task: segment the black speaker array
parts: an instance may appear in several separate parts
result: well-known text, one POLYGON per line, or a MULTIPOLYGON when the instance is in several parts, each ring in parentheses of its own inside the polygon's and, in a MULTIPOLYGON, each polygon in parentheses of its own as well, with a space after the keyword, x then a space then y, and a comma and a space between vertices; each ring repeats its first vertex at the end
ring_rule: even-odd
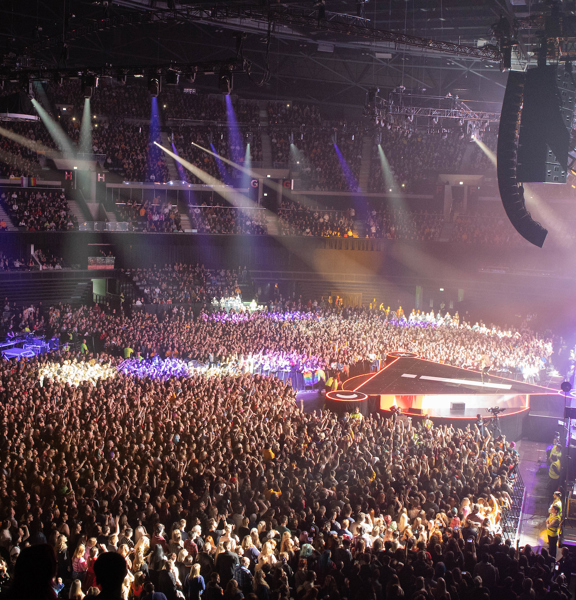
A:
POLYGON ((536 246, 542 247, 548 232, 541 224, 534 220, 526 209, 523 188, 519 182, 517 174, 518 152, 518 141, 520 120, 524 98, 524 92, 526 80, 526 73, 511 71, 509 75, 502 108, 499 130, 497 153, 497 169, 499 189, 504 208, 509 219, 519 234, 536 246))
POLYGON ((518 147, 518 180, 523 182, 566 183, 568 167, 568 153, 574 112, 575 86, 572 73, 562 66, 546 66, 528 70, 526 74, 518 147))

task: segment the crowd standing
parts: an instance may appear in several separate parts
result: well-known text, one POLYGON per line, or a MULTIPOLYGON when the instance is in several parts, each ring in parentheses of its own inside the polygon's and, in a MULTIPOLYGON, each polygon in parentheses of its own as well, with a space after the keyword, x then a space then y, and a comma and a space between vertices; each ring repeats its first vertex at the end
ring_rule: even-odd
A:
POLYGON ((132 271, 128 273, 142 292, 143 301, 179 305, 158 314, 108 307, 55 308, 45 315, 11 312, 4 319, 16 331, 26 329, 42 330, 49 338, 55 335, 76 340, 81 336, 93 340, 92 350, 105 351, 116 356, 124 356, 127 348, 145 358, 153 356, 180 358, 220 364, 241 361, 257 355, 278 362, 283 358, 297 370, 319 369, 345 372, 358 362, 383 359, 388 351, 398 349, 413 352, 426 359, 465 368, 478 368, 489 356, 493 371, 513 373, 530 373, 536 380, 554 352, 552 340, 538 336, 524 324, 519 331, 481 323, 467 322, 458 315, 412 312, 406 316, 401 307, 394 311, 382 306, 378 309, 341 307, 331 298, 317 302, 280 299, 269 304, 268 311, 239 314, 222 312, 207 313, 209 303, 199 316, 193 317, 193 298, 230 297, 238 294, 238 280, 243 281, 243 273, 206 271, 200 266, 177 265, 161 269, 132 271))
MULTIPOLYGON (((341 418, 329 412, 304 412, 297 406, 295 389, 275 377, 250 374, 203 376, 141 377, 114 370, 122 359, 156 357, 223 363, 247 356, 285 354, 301 368, 321 367, 343 373, 358 360, 371 360, 397 348, 450 364, 475 367, 489 354, 496 368, 515 368, 549 359, 553 344, 523 327, 518 331, 462 321, 459 317, 386 309, 352 309, 325 302, 277 301, 267 312, 198 314, 181 305, 156 316, 126 307, 32 306, 20 311, 6 303, 3 314, 8 332, 33 331, 60 338, 60 350, 31 359, 0 362, 0 589, 13 594, 30 553, 53 553, 54 568, 51 597, 79 598, 100 593, 103 598, 193 600, 277 600, 358 599, 367 596, 374 600, 497 599, 512 596, 564 600, 571 571, 569 558, 563 557, 554 570, 556 556, 526 547, 518 550, 502 536, 501 518, 510 505, 519 456, 513 444, 475 425, 461 429, 402 417, 362 416, 354 412, 341 418), (110 597, 107 577, 116 572, 111 556, 121 565, 117 595, 110 597), (86 378, 75 378, 74 371, 86 373, 86 378)), ((210 272, 201 266, 176 265, 126 273, 157 302, 181 301, 183 291, 198 286, 234 286, 245 273, 210 272)))
MULTIPOLYGON (((330 413, 303 413, 298 409, 292 388, 273 377, 254 376, 173 378, 168 381, 121 376, 73 385, 47 378, 38 386, 38 371, 44 362, 65 357, 44 356, 37 360, 0 363, 1 472, 0 583, 7 589, 18 581, 18 556, 28 557, 29 547, 47 545, 56 558, 53 587, 72 598, 107 593, 103 569, 109 553, 119 554, 126 563, 118 598, 151 598, 151 590, 168 598, 232 598, 271 599, 432 597, 497 598, 535 588, 563 599, 570 570, 565 560, 559 573, 545 549, 538 555, 526 546, 519 553, 500 533, 500 518, 508 506, 518 458, 514 445, 476 429, 414 424, 408 419, 386 419, 378 415, 360 419, 350 414, 341 419, 330 413)), ((109 355, 75 356, 76 361, 111 362, 109 355)))

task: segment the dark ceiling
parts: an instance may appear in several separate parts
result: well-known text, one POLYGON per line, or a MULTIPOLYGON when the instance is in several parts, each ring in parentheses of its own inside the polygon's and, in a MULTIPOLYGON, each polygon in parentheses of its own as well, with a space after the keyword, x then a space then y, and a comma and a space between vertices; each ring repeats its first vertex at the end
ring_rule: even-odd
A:
MULTIPOLYGON (((236 55, 238 31, 244 31, 243 56, 252 62, 253 77, 236 76, 235 91, 246 97, 272 97, 362 107, 367 88, 380 87, 384 92, 401 85, 411 92, 442 96, 450 93, 470 102, 483 101, 485 110, 496 110, 502 99, 506 78, 498 63, 477 58, 433 52, 423 47, 401 45, 393 42, 374 42, 367 36, 334 34, 316 26, 316 21, 300 26, 273 25, 268 52, 266 23, 248 18, 237 19, 237 13, 247 2, 210 2, 143 0, 90 1, 86 0, 1 0, 0 5, 0 49, 11 63, 42 65, 51 68, 63 65, 62 41, 67 40, 67 67, 92 67, 166 63, 173 61, 180 63, 227 59, 236 55), (257 86, 267 63, 271 76, 266 84, 257 86), (124 25, 125 15, 130 15, 137 21, 124 25)), ((365 4, 365 28, 388 31, 475 47, 496 43, 491 28, 501 16, 535 8, 526 5, 530 0, 371 0, 365 4)), ((356 15, 357 0, 326 0, 327 15, 340 14, 356 15)), ((284 3, 289 7, 315 15, 317 10, 312 1, 284 3)), ((198 77, 199 89, 215 89, 216 77, 198 77)), ((531 39, 524 36, 523 52, 531 48, 531 39)), ((261 8, 264 0, 256 0, 253 6, 261 8)))

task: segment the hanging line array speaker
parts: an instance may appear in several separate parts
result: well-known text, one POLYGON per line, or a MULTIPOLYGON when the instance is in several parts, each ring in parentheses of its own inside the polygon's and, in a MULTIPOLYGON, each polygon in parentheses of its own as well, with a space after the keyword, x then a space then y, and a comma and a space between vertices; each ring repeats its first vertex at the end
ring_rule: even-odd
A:
POLYGON ((504 208, 510 221, 519 234, 534 245, 542 247, 548 232, 543 226, 532 218, 530 213, 526 208, 523 188, 517 177, 518 144, 519 132, 526 79, 526 73, 512 70, 509 74, 502 109, 499 130, 497 152, 497 170, 499 190, 504 208))

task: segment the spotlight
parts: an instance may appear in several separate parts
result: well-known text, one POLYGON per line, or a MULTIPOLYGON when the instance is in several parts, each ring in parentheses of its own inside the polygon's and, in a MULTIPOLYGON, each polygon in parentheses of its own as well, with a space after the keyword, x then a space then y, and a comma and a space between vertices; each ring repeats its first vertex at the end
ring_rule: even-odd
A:
POLYGON ((223 94, 230 95, 233 89, 233 77, 231 69, 228 67, 224 67, 220 69, 219 76, 219 91, 223 94))
POLYGON ((332 134, 332 141, 334 145, 337 145, 337 139, 338 137, 337 130, 335 129, 332 134))
POLYGON ((289 135, 289 141, 290 145, 293 145, 294 143, 294 134, 292 131, 289 135))
POLYGON ((85 99, 89 99, 93 96, 94 91, 98 86, 98 78, 93 73, 87 73, 82 76, 81 87, 83 96, 85 99))
POLYGON ((159 94, 161 89, 159 77, 155 76, 149 78, 148 83, 148 90, 153 97, 157 97, 159 94))
POLYGON ((166 74, 165 79, 166 85, 178 85, 179 81, 180 74, 176 71, 172 69, 169 69, 166 74))

